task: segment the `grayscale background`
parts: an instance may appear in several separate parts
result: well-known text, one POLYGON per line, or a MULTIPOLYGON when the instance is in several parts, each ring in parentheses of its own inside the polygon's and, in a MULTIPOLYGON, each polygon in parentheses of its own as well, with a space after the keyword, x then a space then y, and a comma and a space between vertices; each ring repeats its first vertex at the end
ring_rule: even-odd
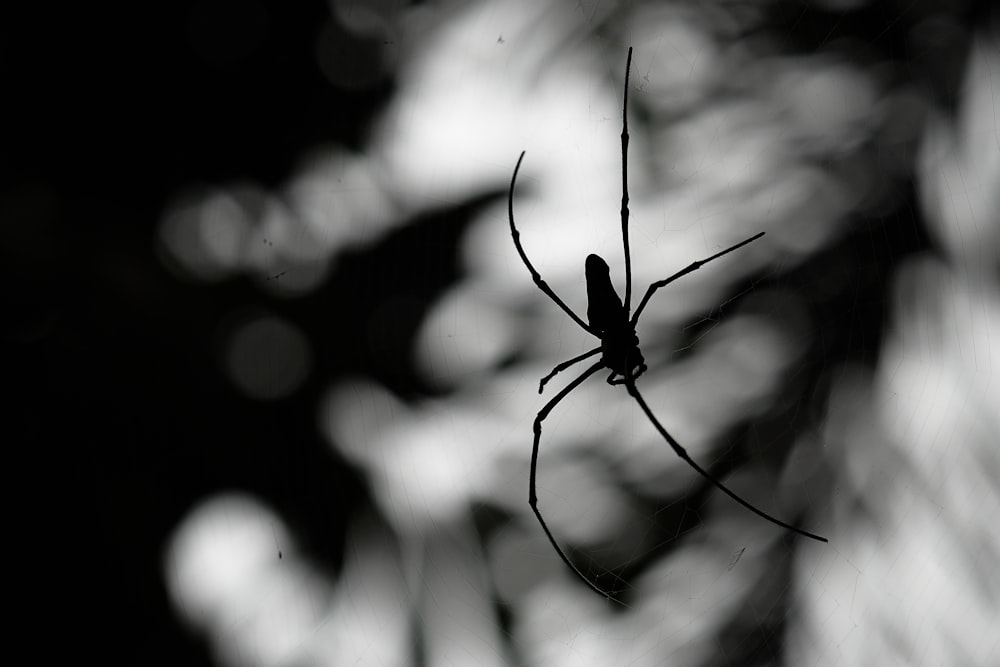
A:
POLYGON ((8 86, 2 210, 12 401, 8 406, 13 556, 39 572, 16 576, 33 606, 20 607, 39 657, 62 648, 104 664, 290 667, 357 665, 995 665, 1000 663, 1000 259, 1000 22, 984 5, 940 1, 686 2, 531 1, 282 3, 205 0, 162 6, 39 8, 3 27, 2 74, 8 86), (831 541, 813 543, 768 524, 710 487, 668 448, 624 390, 595 376, 563 401, 545 423, 538 469, 539 506, 563 547, 593 582, 622 591, 623 607, 594 596, 559 561, 527 506, 532 419, 573 375, 559 375, 539 397, 536 382, 555 365, 595 343, 537 289, 510 243, 505 197, 516 158, 525 149, 514 205, 526 251, 549 284, 580 314, 586 313, 585 256, 601 253, 620 292, 625 285, 620 230, 622 97, 627 47, 635 48, 629 94, 633 306, 649 284, 762 230, 766 236, 659 291, 637 328, 649 371, 637 382, 655 414, 692 456, 750 502, 831 541))

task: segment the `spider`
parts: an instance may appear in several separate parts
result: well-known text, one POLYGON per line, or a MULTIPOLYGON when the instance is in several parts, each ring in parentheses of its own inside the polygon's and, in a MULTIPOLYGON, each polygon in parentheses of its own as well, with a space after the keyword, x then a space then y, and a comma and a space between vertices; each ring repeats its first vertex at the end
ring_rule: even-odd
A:
POLYGON ((637 308, 631 315, 631 265, 628 223, 629 219, 627 169, 629 135, 627 121, 628 86, 632 55, 632 47, 628 49, 623 100, 622 157, 622 196, 620 212, 625 264, 626 282, 624 304, 611 283, 609 266, 599 255, 591 254, 586 258, 585 271, 588 301, 587 322, 583 321, 545 282, 526 255, 513 217, 513 195, 518 172, 525 154, 522 150, 514 169, 508 195, 508 209, 510 228, 514 246, 537 287, 579 326, 600 340, 601 345, 557 365, 539 382, 539 394, 543 392, 546 383, 559 373, 598 354, 602 357, 565 386, 536 414, 533 424, 534 436, 530 467, 529 504, 544 532, 562 561, 593 591, 606 598, 614 600, 614 594, 603 590, 585 576, 568 558, 549 529, 538 507, 536 491, 537 464, 542 424, 556 405, 602 367, 611 371, 606 380, 610 385, 623 385, 658 432, 681 459, 712 484, 749 510, 772 523, 814 540, 828 542, 825 538, 798 528, 778 519, 759 509, 732 491, 694 461, 657 419, 636 386, 635 380, 647 370, 639 345, 636 328, 640 315, 656 291, 689 273, 764 236, 761 232, 705 259, 696 261, 672 275, 649 285, 637 308))

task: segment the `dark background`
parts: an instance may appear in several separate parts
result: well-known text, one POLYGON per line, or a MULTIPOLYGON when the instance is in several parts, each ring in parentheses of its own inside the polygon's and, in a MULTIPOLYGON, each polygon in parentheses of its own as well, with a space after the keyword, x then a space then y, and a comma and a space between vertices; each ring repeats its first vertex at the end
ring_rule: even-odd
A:
MULTIPOLYGON (((257 17, 242 3, 209 3, 38 8, 39 14, 4 28, 2 63, 8 122, 3 159, 3 268, 17 405, 6 418, 17 428, 16 464, 7 470, 17 499, 18 549, 41 567, 27 594, 47 641, 35 646, 44 653, 68 648, 106 664, 211 664, 202 646, 179 628, 168 607, 162 580, 162 551, 169 532, 198 499, 221 488, 253 489, 302 525, 310 546, 336 566, 345 509, 358 502, 363 491, 351 471, 334 463, 314 427, 315 396, 322 379, 346 371, 377 373, 361 327, 335 327, 327 314, 336 307, 361 318, 393 287, 364 257, 344 258, 339 279, 307 299, 267 305, 292 314, 312 336, 321 372, 292 399, 266 404, 239 396, 220 370, 217 335, 220 319, 233 308, 268 301, 249 280, 237 279, 210 288, 183 283, 168 273, 154 255, 153 235, 166 203, 181 187, 243 179, 266 186, 278 183, 307 148, 332 143, 359 149, 367 124, 392 93, 392 80, 358 92, 331 85, 315 63, 316 38, 331 20, 324 3, 256 3, 257 17), (332 368, 332 349, 353 348, 349 368, 332 368), (279 466, 265 443, 289 442, 279 466), (246 25, 233 25, 231 18, 249 15, 246 25)), ((346 67, 363 67, 382 47, 345 35, 346 67)), ((372 253, 386 262, 401 260, 391 248, 372 253)))
MULTIPOLYGON (((35 646, 42 653, 67 647, 57 640, 69 636, 74 651, 107 664, 211 664, 202 644, 177 625, 167 605, 160 569, 164 540, 194 503, 222 487, 251 489, 283 513, 314 552, 336 572, 347 511, 365 502, 364 488, 350 467, 335 461, 313 426, 317 394, 330 380, 347 373, 371 375, 406 398, 429 392, 408 363, 409 335, 436 294, 458 277, 454 256, 456 238, 477 207, 504 193, 505 183, 454 208, 423 213, 372 248, 344 256, 324 287, 301 299, 275 302, 244 278, 209 287, 183 283, 167 273, 154 255, 153 234, 165 204, 183 186, 248 180, 266 187, 282 183, 295 161, 312 146, 336 144, 363 152, 367 127, 394 94, 391 75, 364 89, 332 84, 316 64, 315 44, 320 30, 337 30, 324 3, 237 3, 227 0, 163 5, 47 7, 4 24, 0 58, 7 118, 2 160, 3 279, 8 307, 8 385, 16 395, 6 419, 15 435, 8 475, 14 523, 11 551, 41 572, 25 581, 33 623, 54 639, 35 646), (317 354, 311 379, 290 399, 264 404, 240 396, 220 371, 216 335, 220 320, 235 307, 263 303, 300 324, 317 354), (409 304, 395 313, 398 337, 368 338, 366 323, 389 301, 409 304), (271 442, 290 442, 276 466, 271 442)), ((883 280, 896 259, 928 244, 913 224, 912 191, 889 218, 869 221, 788 280, 821 283, 844 264, 857 267, 843 301, 824 304, 830 316, 820 346, 827 363, 870 357, 879 344, 883 280)), ((788 35, 791 49, 808 54, 837 34, 852 34, 899 62, 946 108, 952 106, 963 61, 962 35, 915 47, 903 27, 921 13, 889 3, 844 16, 784 4, 775 9, 774 24, 788 35)), ((387 43, 341 30, 344 80, 382 57, 387 43)), ((972 7, 957 10, 970 26, 984 10, 972 7)))

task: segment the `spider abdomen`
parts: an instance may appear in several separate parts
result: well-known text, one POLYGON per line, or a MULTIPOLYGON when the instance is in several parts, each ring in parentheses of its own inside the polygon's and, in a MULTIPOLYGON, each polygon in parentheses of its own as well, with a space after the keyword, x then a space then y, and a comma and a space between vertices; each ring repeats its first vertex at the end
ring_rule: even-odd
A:
POLYGON ((634 379, 646 370, 643 357, 639 349, 639 342, 625 309, 610 280, 610 271, 606 262, 598 255, 592 254, 587 257, 585 268, 588 297, 588 317, 590 325, 601 338, 602 364, 614 372, 608 382, 615 384, 621 383, 612 379, 615 375, 634 379))
POLYGON ((587 313, 590 326, 598 332, 603 340, 604 334, 627 323, 627 316, 621 301, 610 280, 610 271, 606 262, 599 255, 591 254, 586 258, 585 272, 588 300, 588 308, 587 313))

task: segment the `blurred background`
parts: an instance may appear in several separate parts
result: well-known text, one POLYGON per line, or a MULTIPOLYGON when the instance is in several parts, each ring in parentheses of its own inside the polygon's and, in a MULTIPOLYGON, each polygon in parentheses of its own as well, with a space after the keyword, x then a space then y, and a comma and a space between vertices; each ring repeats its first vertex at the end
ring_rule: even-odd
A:
POLYGON ((289 3, 205 0, 153 6, 49 8, 5 23, 0 54, 7 116, 0 204, 9 335, 12 536, 38 574, 26 578, 43 654, 60 644, 107 664, 262 666, 445 665, 999 664, 1000 368, 1000 29, 995 12, 973 2, 666 2, 546 1, 289 3), (620 229, 622 97, 627 47, 635 47, 629 93, 633 305, 649 283, 763 230, 767 236, 657 292, 637 327, 649 370, 638 383, 656 415, 694 458, 756 506, 831 540, 813 544, 763 521, 706 485, 659 437, 624 390, 594 377, 567 397, 545 422, 538 470, 539 507, 569 555, 594 583, 619 592, 620 606, 594 595, 559 561, 526 504, 534 414, 574 376, 560 374, 539 396, 538 378, 596 343, 537 290, 511 245, 505 202, 515 160, 526 149, 513 204, 525 249, 545 279, 577 313, 585 314, 584 257, 599 252, 624 293, 620 229))

